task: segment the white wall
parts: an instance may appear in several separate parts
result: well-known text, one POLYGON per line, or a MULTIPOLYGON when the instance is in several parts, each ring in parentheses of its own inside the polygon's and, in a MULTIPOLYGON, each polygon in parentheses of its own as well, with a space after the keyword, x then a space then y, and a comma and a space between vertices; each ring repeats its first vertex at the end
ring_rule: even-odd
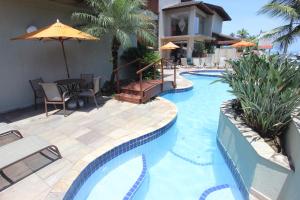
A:
POLYGON ((212 32, 219 33, 223 32, 222 31, 222 28, 223 20, 219 15, 215 13, 212 17, 212 32))
MULTIPOLYGON (((46 81, 51 81, 66 78, 66 74, 64 64, 61 47, 58 42, 22 41, 11 41, 10 38, 25 33, 26 29, 29 25, 34 25, 40 28, 54 23, 58 17, 62 23, 70 24, 70 16, 75 8, 42 0, 29 0, 25 1, 15 0, 0 0, 0 81, 0 113, 10 110, 28 106, 33 103, 33 94, 28 81, 36 78, 41 77, 46 81)), ((110 61, 110 42, 109 38, 103 38, 98 42, 91 41, 89 42, 83 42, 69 41, 65 43, 65 47, 69 65, 71 77, 79 77, 80 73, 93 73, 96 75, 100 75, 105 79, 109 79, 112 67, 110 61)))

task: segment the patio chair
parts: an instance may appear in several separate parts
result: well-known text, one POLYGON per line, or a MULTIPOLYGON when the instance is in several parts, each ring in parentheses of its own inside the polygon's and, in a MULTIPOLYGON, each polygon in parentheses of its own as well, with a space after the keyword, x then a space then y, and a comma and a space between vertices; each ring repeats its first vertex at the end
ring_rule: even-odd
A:
POLYGON ((186 67, 190 67, 192 66, 187 63, 187 58, 181 58, 181 66, 186 67))
POLYGON ((93 85, 93 82, 94 74, 81 74, 80 77, 81 81, 80 85, 80 89, 92 89, 93 85))
POLYGON ((44 95, 41 87, 39 84, 39 83, 43 83, 45 82, 41 79, 43 78, 39 78, 37 79, 29 80, 31 86, 34 94, 34 105, 36 110, 37 108, 37 100, 39 99, 43 99, 44 95))
MULTIPOLYGON (((42 156, 43 155, 42 151, 47 150, 57 156, 57 159, 51 159, 54 161, 58 159, 63 158, 62 157, 57 147, 48 143, 48 142, 36 136, 29 136, 5 145, 0 147, 0 176, 1 176, 7 181, 11 184, 12 184, 22 179, 22 178, 19 179, 14 181, 7 176, 4 171, 7 168, 13 165, 18 162, 23 160, 39 152, 42 156)), ((50 157, 46 155, 45 155, 48 159, 50 157)), ((24 178, 27 176, 23 177, 24 178)))
POLYGON ((63 106, 64 117, 65 115, 66 117, 66 103, 70 98, 68 91, 63 92, 63 94, 62 95, 56 83, 40 83, 40 84, 42 87, 44 92, 44 96, 45 110, 46 116, 48 116, 48 104, 53 104, 54 106, 58 104, 63 106))
POLYGON ((226 68, 226 57, 220 57, 219 68, 223 68, 222 69, 226 68))
POLYGON ((204 63, 200 61, 203 61, 199 58, 193 58, 193 63, 195 66, 195 67, 199 68, 203 68, 204 64, 204 63))
POLYGON ((96 97, 97 95, 97 94, 101 93, 100 87, 101 81, 101 77, 97 76, 99 77, 93 78, 93 88, 91 89, 85 89, 81 90, 81 93, 80 91, 79 96, 84 97, 93 97, 94 99, 95 105, 96 103, 97 108, 99 108, 96 97))

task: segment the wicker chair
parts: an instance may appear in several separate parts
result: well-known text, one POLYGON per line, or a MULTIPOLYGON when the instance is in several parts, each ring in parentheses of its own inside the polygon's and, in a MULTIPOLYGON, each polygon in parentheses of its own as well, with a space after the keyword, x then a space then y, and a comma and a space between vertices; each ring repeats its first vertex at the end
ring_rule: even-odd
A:
POLYGON ((64 116, 66 116, 66 103, 70 98, 68 91, 65 91, 62 95, 56 83, 40 83, 40 84, 43 89, 44 93, 45 111, 47 117, 48 115, 48 104, 52 104, 55 105, 60 104, 58 105, 63 105, 64 116))
POLYGON ((44 94, 42 89, 39 83, 43 83, 45 82, 41 79, 43 78, 37 78, 39 79, 29 80, 29 81, 33 91, 34 95, 34 105, 36 110, 37 108, 37 104, 39 99, 43 100, 42 99, 44 98, 44 94))

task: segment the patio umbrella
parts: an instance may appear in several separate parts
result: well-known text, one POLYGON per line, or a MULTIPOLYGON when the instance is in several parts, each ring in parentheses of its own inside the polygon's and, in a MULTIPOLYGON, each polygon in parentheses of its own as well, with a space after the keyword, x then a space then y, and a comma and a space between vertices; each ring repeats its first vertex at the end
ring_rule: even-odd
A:
POLYGON ((97 40, 99 39, 89 34, 83 32, 61 23, 60 23, 58 19, 57 22, 51 25, 44 28, 42 28, 33 32, 26 34, 13 38, 11 39, 14 40, 30 40, 51 41, 56 41, 60 42, 62 49, 67 74, 68 78, 70 78, 67 60, 65 52, 64 43, 64 41, 71 40, 75 40, 79 41, 84 40, 97 40))
POLYGON ((238 48, 241 47, 247 47, 256 46, 256 44, 251 42, 243 41, 241 41, 236 43, 230 46, 233 47, 238 48))
POLYGON ((171 42, 167 43, 167 44, 160 47, 160 50, 171 50, 175 49, 180 48, 180 47, 171 42))
MULTIPOLYGON (((180 47, 171 42, 167 43, 167 44, 160 47, 160 50, 172 50, 180 48, 180 47)), ((174 66, 174 81, 173 85, 175 89, 176 87, 176 66, 174 66)))

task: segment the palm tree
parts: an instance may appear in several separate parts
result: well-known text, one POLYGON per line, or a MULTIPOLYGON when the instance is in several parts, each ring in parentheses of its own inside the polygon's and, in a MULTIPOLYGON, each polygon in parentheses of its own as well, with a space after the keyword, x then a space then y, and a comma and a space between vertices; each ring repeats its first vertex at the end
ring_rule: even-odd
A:
POLYGON ((281 49, 283 49, 284 54, 286 54, 288 49, 288 46, 294 42, 296 38, 296 37, 300 35, 300 1, 298 0, 273 0, 267 4, 260 9, 258 13, 261 14, 267 14, 273 17, 280 17, 287 23, 274 29, 270 31, 263 36, 267 37, 271 37, 275 38, 275 42, 279 43, 281 49))
MULTIPOLYGON (((72 19, 82 24, 82 29, 97 37, 102 37, 105 35, 111 36, 111 52, 112 56, 113 70, 118 67, 118 55, 120 47, 126 48, 132 46, 132 36, 136 36, 140 42, 151 45, 155 45, 156 41, 155 26, 153 15, 153 13, 145 9, 146 5, 146 1, 142 0, 85 0, 89 8, 87 10, 80 12, 76 12, 72 14, 72 19)), ((114 75, 112 71, 110 83, 114 84, 114 75)))
POLYGON ((237 37, 242 38, 240 39, 244 39, 248 38, 249 34, 249 33, 246 29, 242 28, 242 29, 237 31, 237 37))

